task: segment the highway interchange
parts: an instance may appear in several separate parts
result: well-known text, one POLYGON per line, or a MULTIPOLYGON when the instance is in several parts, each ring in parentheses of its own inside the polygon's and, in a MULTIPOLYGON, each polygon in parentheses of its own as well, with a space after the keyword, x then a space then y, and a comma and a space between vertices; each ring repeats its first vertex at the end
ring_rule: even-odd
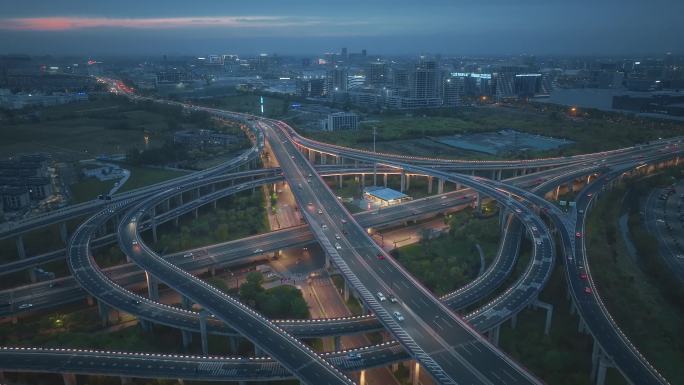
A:
MULTIPOLYGON (((584 217, 591 202, 583 192, 577 203, 583 214, 565 215, 538 195, 511 184, 445 171, 444 167, 472 169, 568 167, 566 172, 541 171, 552 176, 540 179, 547 185, 601 172, 601 176, 586 188, 600 189, 611 180, 641 164, 663 162, 678 156, 681 150, 669 142, 582 157, 497 164, 418 159, 388 156, 312 142, 298 136, 282 122, 207 109, 211 113, 244 121, 253 133, 255 146, 228 164, 117 198, 109 203, 92 203, 7 229, 3 237, 21 235, 26 229, 97 211, 72 234, 67 250, 68 263, 78 284, 100 302, 147 320, 197 332, 200 317, 208 318, 207 327, 213 332, 246 336, 272 358, 231 360, 213 357, 173 357, 154 354, 156 369, 174 367, 165 375, 171 378, 241 379, 297 377, 306 384, 352 383, 342 371, 364 368, 413 357, 441 384, 481 384, 540 383, 538 379, 500 351, 480 334, 492 329, 535 300, 553 268, 556 247, 548 225, 538 214, 543 212, 560 235, 562 258, 568 259, 566 273, 577 308, 603 351, 632 384, 667 383, 626 338, 606 311, 595 289, 588 297, 577 269, 581 266, 589 273, 582 237, 574 237, 575 232, 583 233, 584 217), (447 194, 448 203, 436 197, 413 202, 414 207, 382 210, 391 222, 480 200, 472 192, 495 199, 511 217, 506 216, 502 241, 494 263, 478 280, 439 300, 374 243, 365 230, 381 222, 380 215, 366 214, 351 216, 335 197, 302 152, 316 150, 365 163, 438 178, 466 186, 471 189, 447 194), (209 258, 186 261, 179 255, 162 258, 145 245, 139 233, 150 227, 146 219, 155 217, 154 207, 180 191, 196 189, 258 157, 266 139, 309 225, 205 248, 209 258), (300 323, 269 320, 189 274, 215 264, 242 259, 262 240, 262 250, 276 250, 317 240, 332 263, 374 315, 352 319, 300 323), (122 286, 111 280, 95 265, 90 253, 90 245, 100 241, 91 238, 103 224, 124 212, 117 233, 120 246, 137 265, 178 292, 209 311, 203 315, 163 305, 124 289, 141 278, 129 270, 129 281, 122 286), (296 339, 300 336, 340 334, 378 329, 381 324, 398 342, 368 348, 358 363, 341 352, 320 356, 296 339), (532 261, 518 281, 491 302, 461 319, 452 309, 459 309, 485 298, 504 282, 513 267, 522 232, 535 241, 532 261), (379 300, 378 292, 397 297, 397 303, 379 300), (221 370, 199 370, 207 367, 211 360, 221 363, 221 370), (229 369, 228 362, 240 365, 229 369)), ((3 349, 0 353, 2 370, 64 371, 152 377, 155 370, 113 368, 102 364, 127 353, 3 349), (84 356, 80 367, 72 360, 58 365, 61 356, 84 356), (102 370, 87 369, 89 362, 102 370)), ((264 183, 269 179, 214 190, 182 208, 186 212, 223 196, 264 183)), ((59 289, 77 299, 84 295, 71 278, 64 279, 69 284, 59 289)), ((534 175, 525 178, 539 184, 534 175)), ((44 290, 48 298, 56 290, 44 290)), ((168 220, 178 213, 167 213, 168 220)))

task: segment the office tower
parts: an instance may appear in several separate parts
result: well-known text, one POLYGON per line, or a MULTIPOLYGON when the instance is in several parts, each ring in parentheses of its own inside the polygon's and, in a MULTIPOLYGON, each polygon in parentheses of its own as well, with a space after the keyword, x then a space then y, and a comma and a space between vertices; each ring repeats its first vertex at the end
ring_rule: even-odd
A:
POLYGON ((438 98, 440 95, 440 73, 438 70, 438 65, 436 61, 427 59, 422 57, 412 73, 409 80, 410 92, 410 97, 418 99, 423 99, 438 98))
POLYGON ((381 88, 386 85, 387 79, 387 66, 385 62, 379 61, 369 63, 366 67, 366 81, 368 85, 374 88, 381 88))
POLYGON ((327 72, 326 77, 326 94, 330 95, 335 92, 347 91, 348 72, 346 68, 339 67, 335 67, 327 72))

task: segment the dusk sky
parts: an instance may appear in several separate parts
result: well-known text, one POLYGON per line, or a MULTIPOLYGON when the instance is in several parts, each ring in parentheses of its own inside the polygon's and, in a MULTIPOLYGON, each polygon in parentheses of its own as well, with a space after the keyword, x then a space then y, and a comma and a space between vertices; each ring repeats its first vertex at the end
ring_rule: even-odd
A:
POLYGON ((348 47, 351 53, 366 48, 370 53, 409 54, 424 52, 451 54, 610 54, 684 52, 684 21, 684 1, 680 0, 440 0, 407 1, 403 0, 317 0, 224 0, 157 1, 137 0, 101 1, 97 0, 0 0, 0 53, 59 54, 192 54, 225 53, 251 54, 263 52, 286 54, 314 54, 348 47))

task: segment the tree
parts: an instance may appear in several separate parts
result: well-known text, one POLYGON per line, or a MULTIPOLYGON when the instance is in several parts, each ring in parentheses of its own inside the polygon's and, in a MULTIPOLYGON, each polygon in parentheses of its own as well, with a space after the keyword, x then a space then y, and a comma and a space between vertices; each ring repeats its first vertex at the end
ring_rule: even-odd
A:
POLYGON ((251 306, 256 308, 257 301, 259 297, 264 291, 262 286, 263 280, 263 275, 258 272, 251 272, 246 275, 246 281, 240 286, 239 293, 240 298, 251 306))

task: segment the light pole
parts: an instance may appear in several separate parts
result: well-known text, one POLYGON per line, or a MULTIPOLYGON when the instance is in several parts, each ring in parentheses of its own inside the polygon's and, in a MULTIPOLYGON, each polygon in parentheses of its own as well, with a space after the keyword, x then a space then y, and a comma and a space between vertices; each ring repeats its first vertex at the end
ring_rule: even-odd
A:
MULTIPOLYGON (((373 187, 377 186, 377 164, 378 163, 374 162, 373 167, 373 187)), ((373 150, 374 156, 376 153, 376 128, 377 127, 373 126, 373 150)))

